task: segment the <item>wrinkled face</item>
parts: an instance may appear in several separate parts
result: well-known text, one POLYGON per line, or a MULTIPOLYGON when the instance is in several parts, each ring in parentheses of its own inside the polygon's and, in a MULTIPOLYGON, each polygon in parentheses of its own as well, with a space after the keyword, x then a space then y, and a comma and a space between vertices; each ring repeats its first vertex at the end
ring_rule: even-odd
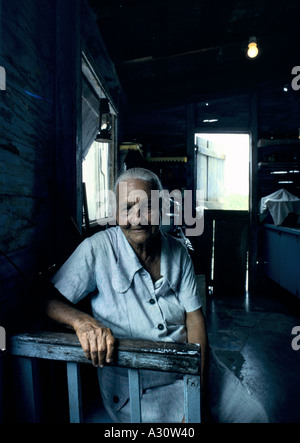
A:
POLYGON ((127 239, 131 245, 140 245, 146 243, 150 240, 155 237, 159 230, 159 226, 157 222, 159 218, 159 208, 155 208, 151 207, 151 192, 153 189, 151 183, 147 181, 138 179, 129 179, 120 183, 117 190, 117 221, 127 239), (155 224, 152 223, 156 220, 155 224))

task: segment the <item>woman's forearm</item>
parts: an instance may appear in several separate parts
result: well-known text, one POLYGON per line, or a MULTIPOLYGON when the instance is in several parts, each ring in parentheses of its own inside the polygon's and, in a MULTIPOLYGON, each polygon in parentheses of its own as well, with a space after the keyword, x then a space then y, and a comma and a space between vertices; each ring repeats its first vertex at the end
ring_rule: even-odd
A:
POLYGON ((57 322, 64 325, 72 327, 75 331, 80 322, 86 321, 90 321, 94 322, 95 320, 89 315, 79 310, 63 301, 58 300, 54 299, 50 299, 47 303, 46 308, 46 313, 48 317, 57 322))
POLYGON ((201 350, 201 384, 203 387, 206 381, 207 359, 208 345, 206 325, 205 318, 201 310, 198 310, 187 314, 186 320, 187 338, 189 343, 195 343, 200 344, 201 350))
POLYGON ((202 346, 206 346, 207 342, 206 322, 201 310, 200 309, 193 312, 187 313, 186 320, 187 338, 189 343, 197 343, 202 346))
POLYGON ((70 327, 74 329, 78 337, 83 350, 87 358, 92 361, 93 365, 103 367, 105 363, 110 363, 113 357, 115 339, 110 329, 99 323, 96 319, 89 315, 62 301, 54 299, 50 299, 46 306, 46 313, 52 320, 70 327))

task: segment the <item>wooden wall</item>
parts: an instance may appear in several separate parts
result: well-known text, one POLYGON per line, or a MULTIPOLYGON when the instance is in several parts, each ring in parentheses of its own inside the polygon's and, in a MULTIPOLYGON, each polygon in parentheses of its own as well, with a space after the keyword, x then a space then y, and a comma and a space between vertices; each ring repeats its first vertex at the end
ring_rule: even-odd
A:
POLYGON ((1 212, 0 265, 1 292, 0 297, 0 325, 8 328, 31 321, 28 314, 36 300, 32 298, 32 278, 52 265, 61 263, 81 240, 82 203, 81 186, 81 47, 90 55, 91 63, 118 107, 119 85, 111 62, 102 43, 100 35, 86 1, 76 0, 30 0, 12 0, 1 2, 1 52, 0 65, 6 69, 7 91, 0 91, 0 208, 1 212))
POLYGON ((1 91, 0 150, 1 159, 0 166, 1 241, 0 245, 1 299, 1 314, 0 323, 5 326, 16 313, 22 318, 21 302, 27 294, 24 280, 13 264, 15 264, 26 277, 31 278, 46 261, 49 250, 48 237, 52 219, 49 198, 49 185, 47 179, 50 175, 52 158, 52 149, 54 145, 53 121, 54 115, 55 68, 54 61, 55 41, 53 41, 54 27, 54 16, 53 3, 45 0, 33 0, 28 7, 28 2, 20 0, 19 2, 6 2, 2 5, 1 24, 1 40, 2 57, 1 64, 6 68, 7 82, 7 91, 1 91), (20 310, 15 309, 20 305, 20 310))

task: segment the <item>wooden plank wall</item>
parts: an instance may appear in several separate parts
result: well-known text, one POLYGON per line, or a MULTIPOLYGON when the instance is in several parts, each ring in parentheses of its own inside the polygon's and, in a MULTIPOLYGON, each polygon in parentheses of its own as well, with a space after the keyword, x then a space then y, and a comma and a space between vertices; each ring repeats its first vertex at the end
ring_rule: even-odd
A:
MULTIPOLYGON (((25 275, 31 277, 47 260, 48 249, 47 236, 50 232, 51 214, 49 202, 49 189, 47 181, 53 143, 53 131, 54 63, 53 25, 54 21, 53 2, 42 0, 32 0, 29 5, 25 0, 2 3, 1 26, 1 37, 2 63, 6 70, 7 78, 7 91, 1 92, 0 149, 1 160, 0 170, 1 240, 0 238, 1 314, 0 323, 6 325, 17 312, 16 306, 21 306, 20 300, 25 292, 24 280, 12 263, 16 265, 25 275)), ((20 308, 20 318, 22 313, 20 308)))
POLYGON ((186 110, 185 106, 179 106, 177 107, 153 110, 134 110, 130 109, 125 118, 123 134, 124 140, 120 141, 129 141, 136 140, 142 144, 143 153, 145 157, 150 156, 177 156, 186 155, 186 137, 187 131, 186 110))
POLYGON ((0 208, 1 212, 0 265, 1 292, 0 297, 0 325, 8 327, 25 319, 24 310, 29 301, 28 294, 31 290, 31 278, 53 264, 60 264, 81 240, 80 232, 82 217, 81 174, 81 48, 86 47, 100 78, 107 79, 105 84, 109 89, 108 94, 114 97, 116 108, 120 89, 113 66, 107 54, 86 0, 30 0, 1 1, 1 52, 0 65, 6 69, 7 91, 0 91, 0 208), (101 64, 101 58, 106 62, 101 64))

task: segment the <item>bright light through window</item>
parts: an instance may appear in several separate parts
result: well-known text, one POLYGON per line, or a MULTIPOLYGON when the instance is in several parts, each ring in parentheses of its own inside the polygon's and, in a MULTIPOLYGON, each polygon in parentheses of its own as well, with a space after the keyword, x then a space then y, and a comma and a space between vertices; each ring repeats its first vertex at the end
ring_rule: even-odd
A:
POLYGON ((87 203, 89 216, 89 220, 93 221, 105 218, 110 216, 109 209, 108 195, 109 183, 109 143, 102 143, 94 142, 91 146, 85 159, 82 166, 83 181, 86 185, 87 203))

